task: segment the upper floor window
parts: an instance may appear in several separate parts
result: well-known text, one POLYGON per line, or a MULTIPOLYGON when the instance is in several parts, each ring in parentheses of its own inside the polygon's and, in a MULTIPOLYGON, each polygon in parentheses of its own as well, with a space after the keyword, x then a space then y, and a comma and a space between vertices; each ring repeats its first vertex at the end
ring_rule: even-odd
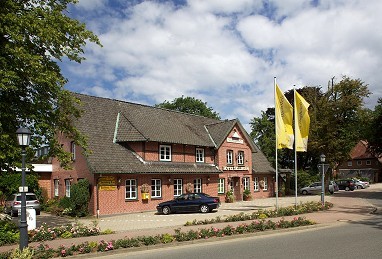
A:
POLYGON ((238 165, 244 165, 244 151, 238 151, 237 162, 238 165))
POLYGON ((352 166, 352 161, 348 161, 347 165, 350 167, 352 166))
POLYGON ((71 143, 70 151, 72 155, 72 160, 74 161, 76 158, 75 152, 76 148, 76 146, 73 140, 71 143))
POLYGON ((366 160, 366 165, 371 165, 371 161, 370 160, 366 160))
POLYGON ((357 161, 357 165, 362 165, 362 161, 358 160, 360 161, 357 161))
POLYGON ((137 183, 136 179, 128 179, 125 181, 126 187, 125 199, 137 199, 137 183))
POLYGON ((233 164, 233 151, 231 150, 227 150, 227 164, 233 164))
POLYGON ((204 149, 202 148, 196 148, 196 162, 204 162, 204 149))
POLYGON ((159 179, 152 179, 151 182, 152 182, 151 189, 151 196, 154 198, 158 198, 162 196, 161 193, 161 180, 159 179))
POLYGON ((160 145, 160 161, 171 161, 171 146, 169 145, 160 145))

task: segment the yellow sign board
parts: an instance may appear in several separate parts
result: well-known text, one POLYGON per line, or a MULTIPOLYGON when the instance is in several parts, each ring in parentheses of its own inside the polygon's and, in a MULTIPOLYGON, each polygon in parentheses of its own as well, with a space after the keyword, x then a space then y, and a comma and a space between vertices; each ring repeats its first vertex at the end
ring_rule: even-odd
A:
POLYGON ((113 191, 117 189, 116 178, 113 176, 103 176, 98 179, 99 190, 106 191, 113 191))

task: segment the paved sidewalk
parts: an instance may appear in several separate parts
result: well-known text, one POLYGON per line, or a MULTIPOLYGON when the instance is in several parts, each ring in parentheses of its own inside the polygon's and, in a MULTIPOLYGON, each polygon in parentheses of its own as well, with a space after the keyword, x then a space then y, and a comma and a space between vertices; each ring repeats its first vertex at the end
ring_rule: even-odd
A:
MULTIPOLYGON (((43 242, 53 248, 57 248, 61 245, 69 246, 74 243, 79 244, 85 242, 105 240, 105 241, 121 239, 127 237, 147 236, 167 233, 174 234, 174 229, 180 228, 184 231, 207 227, 205 226, 183 226, 187 221, 200 220, 225 216, 238 214, 242 212, 249 214, 260 209, 275 209, 276 198, 268 198, 266 199, 259 199, 251 201, 231 203, 223 203, 217 212, 205 214, 198 213, 190 214, 181 214, 159 215, 154 212, 135 213, 112 216, 105 216, 98 219, 82 219, 78 221, 89 226, 96 220, 101 230, 109 229, 117 232, 115 234, 67 239, 61 239, 43 242)), ((374 216, 370 213, 376 208, 368 200, 363 198, 362 192, 377 190, 381 190, 382 184, 376 184, 365 190, 358 190, 354 192, 346 192, 342 191, 330 196, 325 196, 325 201, 329 201, 333 203, 334 207, 328 211, 312 213, 301 215, 320 224, 338 224, 339 222, 367 220, 374 216), (352 197, 354 193, 356 193, 358 197, 352 197)), ((295 196, 291 197, 279 197, 278 202, 278 207, 284 207, 295 204, 295 196)), ((320 196, 299 196, 296 203, 303 203, 309 201, 320 201, 320 196)), ((235 226, 244 222, 232 222, 230 223, 219 223, 207 226, 209 227, 214 226, 218 228, 228 225, 235 226)), ((0 247, 0 252, 4 252, 19 246, 17 245, 0 247)), ((29 243, 30 247, 36 246, 40 243, 29 243)), ((291 216, 284 219, 289 220, 296 216, 291 216)))

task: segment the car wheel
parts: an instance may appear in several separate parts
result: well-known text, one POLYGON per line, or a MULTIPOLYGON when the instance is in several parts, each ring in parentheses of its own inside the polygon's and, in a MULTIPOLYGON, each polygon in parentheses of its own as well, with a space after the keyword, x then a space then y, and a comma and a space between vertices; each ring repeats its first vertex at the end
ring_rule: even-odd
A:
POLYGON ((171 211, 169 206, 164 206, 162 210, 162 212, 165 216, 166 215, 170 214, 171 211))
POLYGON ((362 189, 362 186, 357 186, 357 189, 362 189))
POLYGON ((200 207, 200 211, 203 213, 205 213, 209 212, 209 207, 206 205, 201 205, 200 207))
POLYGON ((345 187, 345 191, 349 191, 351 189, 349 187, 345 187))
POLYGON ((305 190, 303 190, 302 193, 303 195, 307 195, 309 193, 305 190))

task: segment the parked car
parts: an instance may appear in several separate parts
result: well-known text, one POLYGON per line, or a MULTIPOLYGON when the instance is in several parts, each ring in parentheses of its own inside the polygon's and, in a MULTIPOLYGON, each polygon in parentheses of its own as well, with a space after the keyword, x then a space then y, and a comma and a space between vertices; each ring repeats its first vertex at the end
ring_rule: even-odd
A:
MULTIPOLYGON (((17 216, 18 214, 19 209, 21 209, 21 193, 16 193, 7 198, 7 200, 4 207, 4 211, 6 214, 10 214, 12 216, 17 216)), ((41 211, 40 207, 40 203, 35 194, 33 193, 26 193, 26 208, 29 209, 35 209, 36 211, 36 215, 40 215, 40 211, 41 211)))
POLYGON ((354 180, 350 179, 342 179, 334 181, 336 182, 339 188, 339 190, 352 191, 357 188, 356 187, 354 180))
POLYGON ((199 212, 206 213, 219 208, 220 204, 220 199, 217 197, 213 197, 207 194, 203 193, 190 193, 186 194, 183 194, 173 200, 160 203, 157 207, 157 211, 166 215, 171 213, 184 212, 199 212))
MULTIPOLYGON (((304 187, 300 189, 300 193, 304 195, 311 194, 317 194, 321 193, 322 190, 321 185, 322 187, 321 182, 315 182, 310 185, 306 187, 304 187)), ((338 191, 338 187, 336 183, 334 181, 330 181, 329 184, 329 192, 332 194, 337 191, 338 191)))
POLYGON ((356 179, 352 179, 355 181, 356 188, 359 189, 364 189, 368 187, 369 187, 369 183, 367 182, 356 179))

